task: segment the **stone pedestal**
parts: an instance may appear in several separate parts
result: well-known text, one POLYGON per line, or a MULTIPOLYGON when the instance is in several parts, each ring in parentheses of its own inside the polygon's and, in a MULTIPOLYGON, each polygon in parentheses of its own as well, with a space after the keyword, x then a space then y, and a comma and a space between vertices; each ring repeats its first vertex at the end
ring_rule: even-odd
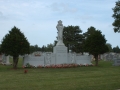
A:
POLYGON ((65 46, 62 40, 59 40, 56 45, 59 46, 65 46))
POLYGON ((53 52, 55 55, 55 62, 56 60, 55 64, 67 64, 68 62, 68 58, 67 47, 63 45, 58 45, 53 48, 53 52))

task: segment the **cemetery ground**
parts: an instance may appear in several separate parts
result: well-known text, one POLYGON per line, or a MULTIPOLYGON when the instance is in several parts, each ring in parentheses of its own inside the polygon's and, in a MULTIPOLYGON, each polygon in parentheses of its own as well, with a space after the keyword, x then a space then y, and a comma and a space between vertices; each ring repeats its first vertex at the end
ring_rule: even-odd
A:
POLYGON ((11 68, 13 67, 11 66, 0 65, 0 90, 115 90, 120 89, 120 66, 112 66, 112 62, 110 61, 99 61, 99 63, 98 67, 94 66, 85 66, 72 68, 22 68, 22 60, 19 60, 18 67, 19 68, 15 70, 11 68), (28 71, 25 75, 24 70, 25 70, 27 69, 28 71))

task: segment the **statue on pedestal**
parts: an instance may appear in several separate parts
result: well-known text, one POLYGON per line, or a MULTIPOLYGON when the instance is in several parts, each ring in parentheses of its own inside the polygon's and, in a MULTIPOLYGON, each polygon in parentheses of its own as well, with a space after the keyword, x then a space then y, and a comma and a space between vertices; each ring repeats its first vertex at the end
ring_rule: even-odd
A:
POLYGON ((58 40, 57 45, 64 45, 63 42, 63 29, 64 27, 61 20, 59 20, 57 26, 56 27, 58 31, 58 40))

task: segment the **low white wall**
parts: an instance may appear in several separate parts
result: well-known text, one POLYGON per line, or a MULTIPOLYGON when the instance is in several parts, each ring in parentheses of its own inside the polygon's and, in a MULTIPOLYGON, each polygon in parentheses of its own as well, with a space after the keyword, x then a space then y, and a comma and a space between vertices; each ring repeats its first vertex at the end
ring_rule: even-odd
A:
POLYGON ((66 53, 57 53, 55 56, 55 61, 56 63, 54 64, 67 64, 68 62, 68 54, 66 53))
POLYGON ((93 57, 86 55, 82 55, 80 56, 76 56, 76 64, 84 64, 82 65, 93 64, 91 62, 91 58, 93 57))
POLYGON ((91 56, 86 55, 82 55, 76 56, 76 54, 72 54, 70 53, 66 54, 67 58, 68 59, 64 61, 64 60, 59 54, 59 56, 55 54, 51 53, 52 54, 45 54, 41 56, 37 56, 29 55, 24 56, 23 60, 23 64, 25 67, 28 62, 29 64, 36 67, 40 65, 41 66, 53 65, 62 64, 74 64, 72 63, 77 64, 82 64, 83 65, 92 64, 91 61, 91 56), (59 61, 57 61, 56 57, 59 58, 59 61))
POLYGON ((28 63, 31 65, 36 67, 40 65, 44 66, 45 65, 44 56, 32 56, 28 55, 28 56, 23 57, 23 64, 24 66, 28 63))

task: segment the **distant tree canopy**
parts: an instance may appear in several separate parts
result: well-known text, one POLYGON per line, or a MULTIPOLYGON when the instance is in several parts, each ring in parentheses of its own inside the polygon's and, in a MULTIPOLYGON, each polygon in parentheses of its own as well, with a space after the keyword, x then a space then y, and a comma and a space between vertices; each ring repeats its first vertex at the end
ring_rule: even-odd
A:
POLYGON ((19 28, 18 30, 18 28, 14 26, 9 32, 10 33, 6 34, 2 41, 1 48, 1 52, 5 54, 5 55, 9 55, 13 56, 13 67, 16 68, 17 68, 17 66, 19 55, 29 54, 29 49, 30 45, 28 41, 24 35, 20 30, 19 28))
POLYGON ((117 47, 113 47, 113 52, 118 53, 120 53, 120 49, 119 46, 115 46, 117 47))
MULTIPOLYGON (((83 45, 84 37, 82 33, 81 35, 82 31, 79 26, 71 26, 73 25, 65 27, 64 26, 63 33, 63 43, 64 43, 67 48, 68 46, 68 53, 70 49, 72 52, 81 53, 79 52, 83 53, 83 45)), ((54 41, 54 45, 56 45, 57 41, 54 41)))
POLYGON ((41 51, 41 49, 42 48, 38 47, 38 45, 30 45, 30 53, 36 52, 37 51, 41 51))
POLYGON ((54 45, 50 43, 51 44, 47 44, 47 52, 53 52, 53 49, 54 45))
POLYGON ((112 45, 110 43, 106 43, 107 46, 109 50, 109 52, 110 52, 114 51, 112 49, 112 45))
POLYGON ((67 46, 69 51, 70 49, 72 52, 76 52, 77 53, 82 52, 81 49, 82 51, 82 46, 81 42, 82 44, 83 35, 79 33, 82 33, 82 30, 78 27, 80 26, 66 26, 68 27, 64 27, 63 34, 63 41, 66 47, 67 46))
POLYGON ((98 55, 101 54, 102 54, 108 51, 108 48, 106 44, 106 40, 104 36, 105 35, 102 35, 101 31, 97 30, 95 30, 93 34, 89 35, 86 39, 84 45, 84 51, 88 52, 94 56, 96 63, 96 67, 98 64, 98 55))
POLYGON ((30 48, 30 53, 37 52, 35 51, 46 52, 52 52, 53 51, 53 47, 54 45, 50 43, 51 44, 47 44, 47 46, 43 45, 44 46, 40 47, 37 45, 31 45, 30 48))
POLYGON ((120 0, 118 0, 116 3, 115 7, 113 9, 114 14, 111 16, 115 19, 112 25, 114 26, 114 32, 120 32, 120 0))
POLYGON ((41 49, 42 52, 53 52, 53 49, 54 45, 50 43, 51 44, 47 44, 47 46, 43 45, 41 49))
POLYGON ((92 34, 95 34, 93 33, 97 30, 92 26, 88 28, 87 31, 88 32, 83 33, 84 37, 86 38, 92 34))

